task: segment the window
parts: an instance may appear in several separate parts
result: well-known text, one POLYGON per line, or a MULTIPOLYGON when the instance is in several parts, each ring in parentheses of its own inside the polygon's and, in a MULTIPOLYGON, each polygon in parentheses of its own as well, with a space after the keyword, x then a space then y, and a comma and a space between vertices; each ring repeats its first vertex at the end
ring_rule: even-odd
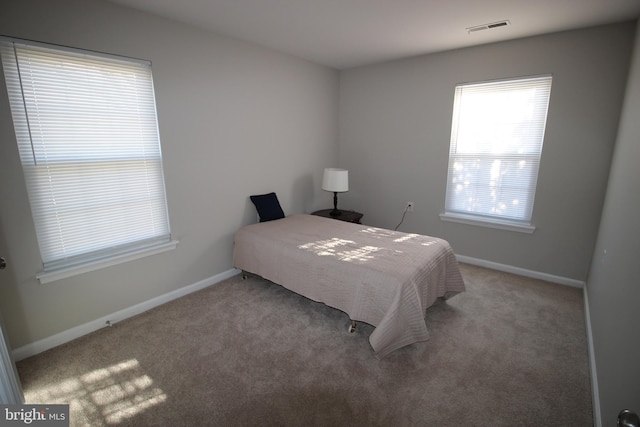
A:
POLYGON ((441 219, 480 224, 526 232, 533 232, 531 221, 551 87, 551 75, 527 78, 457 85, 455 91, 445 208, 441 219))
POLYGON ((42 283, 175 247, 177 242, 171 241, 151 69, 148 62, 12 39, 1 38, 0 50, 19 152, 25 178, 44 269, 38 276, 42 283))

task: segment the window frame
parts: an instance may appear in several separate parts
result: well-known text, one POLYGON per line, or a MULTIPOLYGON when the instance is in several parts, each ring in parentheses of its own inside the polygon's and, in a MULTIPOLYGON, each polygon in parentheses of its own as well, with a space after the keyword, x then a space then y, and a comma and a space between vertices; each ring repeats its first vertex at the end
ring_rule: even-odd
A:
POLYGON ((0 40, 3 73, 18 146, 43 266, 35 277, 43 284, 174 249, 179 242, 172 239, 170 226, 151 66, 150 61, 2 36, 0 40), (82 223, 71 225, 68 230, 88 243, 77 242, 76 248, 70 252, 54 249, 47 241, 52 228, 45 225, 52 214, 47 206, 59 204, 63 189, 75 202, 73 213, 82 223), (19 58, 18 49, 33 50, 36 55, 41 51, 45 62, 49 53, 60 60, 34 70, 63 76, 27 93, 28 84, 37 81, 23 75, 28 69, 19 58), (70 110, 66 100, 85 97, 94 105, 109 95, 119 96, 123 104, 109 104, 108 109, 114 112, 113 116, 97 107, 97 113, 85 122, 77 117, 81 107, 70 110), (110 227, 117 232, 110 235, 93 233, 85 238, 87 229, 98 229, 108 215, 104 213, 97 216, 99 223, 91 223, 87 209, 97 210, 94 199, 110 213, 117 207, 121 221, 109 220, 124 227, 110 227), (87 78, 87 82, 98 87, 95 91, 70 83, 75 77, 64 68, 67 58, 69 63, 77 61, 79 72, 103 73, 111 84, 100 87, 106 81, 87 78), (105 177, 127 190, 115 196, 104 194, 102 189, 81 181, 84 176, 105 177), (66 186, 51 191, 52 196, 44 196, 42 174, 56 180, 55 168, 68 170, 66 186), (50 95, 49 90, 55 90, 62 94, 46 106, 54 113, 34 113, 42 107, 33 97, 50 95), (113 93, 113 86, 135 87, 136 93, 146 96, 142 102, 138 96, 124 97, 122 93, 113 93), (132 74, 128 81, 118 82, 108 79, 121 79, 127 72, 118 68, 118 64, 138 70, 143 79, 132 74), (118 139, 103 126, 110 119, 118 130, 127 129, 118 139), (145 212, 158 212, 149 217, 132 210, 132 202, 146 204, 145 212), (144 120, 126 108, 147 106, 144 120), (125 229, 132 225, 147 229, 137 236, 138 228, 133 228, 135 237, 130 237, 125 229), (64 119, 44 124, 52 114, 62 115, 64 119), (44 137, 32 135, 32 128, 42 129, 44 137), (61 136, 47 132, 57 125, 61 136), (85 140, 72 132, 81 127, 85 140), (42 149, 49 150, 46 158, 37 152, 42 149), (132 168, 122 173, 123 161, 132 168), (95 69, 85 64, 83 60, 97 64, 95 69), (89 241, 95 239, 102 243, 95 245, 89 241), (134 82, 144 80, 143 87, 134 82), (144 184, 137 178, 142 173, 144 184), (74 147, 74 138, 81 142, 74 147), (102 67, 113 68, 104 72, 102 67))
MULTIPOLYGON (((444 210, 440 215, 441 220, 532 234, 536 227, 532 224, 534 203, 536 195, 538 176, 542 153, 551 93, 552 74, 510 78, 479 82, 461 83, 455 86, 449 155, 444 210), (461 111, 465 88, 484 90, 486 95, 494 95, 506 90, 511 86, 523 86, 533 82, 541 82, 537 90, 542 90, 543 96, 538 100, 536 122, 540 126, 525 136, 535 142, 523 147, 519 145, 520 153, 510 153, 506 147, 499 153, 496 147, 497 142, 492 140, 489 146, 489 153, 487 147, 475 141, 475 136, 471 139, 476 146, 475 151, 469 150, 467 137, 467 147, 457 152, 460 129, 461 111), (517 184, 523 175, 530 182, 518 190, 518 194, 530 194, 530 198, 525 198, 526 206, 522 208, 524 215, 519 218, 512 215, 489 214, 485 212, 474 211, 471 200, 466 205, 462 202, 452 208, 456 199, 456 187, 461 187, 456 181, 456 160, 462 160, 481 162, 508 160, 520 160, 532 165, 533 169, 524 175, 515 174, 517 184), (491 92, 482 87, 494 88, 491 92), (528 152, 531 147, 538 149, 528 152)), ((479 185, 472 186, 482 188, 481 192, 484 202, 491 188, 503 189, 496 187, 487 179, 479 185)), ((481 170, 486 173, 489 168, 485 165, 481 170)))

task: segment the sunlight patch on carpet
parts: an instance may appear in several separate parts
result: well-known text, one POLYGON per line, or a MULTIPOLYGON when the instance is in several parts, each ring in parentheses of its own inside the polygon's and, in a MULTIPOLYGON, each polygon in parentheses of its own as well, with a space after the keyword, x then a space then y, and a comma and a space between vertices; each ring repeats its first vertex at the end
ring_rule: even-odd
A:
POLYGON ((89 419, 99 414, 106 424, 117 424, 167 400, 167 395, 159 388, 154 386, 152 378, 143 371, 137 359, 130 359, 107 367, 94 370, 74 378, 66 378, 41 388, 35 387, 25 394, 26 403, 37 403, 70 404, 70 415, 72 420, 89 419))

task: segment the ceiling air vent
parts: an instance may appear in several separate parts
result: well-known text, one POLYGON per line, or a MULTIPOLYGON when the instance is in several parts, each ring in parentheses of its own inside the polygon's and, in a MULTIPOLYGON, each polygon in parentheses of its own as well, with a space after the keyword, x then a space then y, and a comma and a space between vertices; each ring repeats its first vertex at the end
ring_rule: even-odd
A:
POLYGON ((506 20, 495 22, 492 23, 475 26, 471 27, 467 27, 468 34, 470 34, 474 32, 502 27, 510 25, 510 21, 506 20))

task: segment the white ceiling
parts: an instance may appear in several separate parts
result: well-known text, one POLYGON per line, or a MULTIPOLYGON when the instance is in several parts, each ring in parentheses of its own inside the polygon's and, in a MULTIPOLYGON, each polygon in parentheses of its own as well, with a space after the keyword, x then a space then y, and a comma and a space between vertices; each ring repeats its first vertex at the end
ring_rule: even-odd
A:
POLYGON ((110 1, 173 19, 224 35, 252 42, 334 68, 341 69, 439 51, 565 30, 637 19, 640 15, 640 0, 110 0, 110 1), (468 33, 467 28, 509 19, 511 25, 494 29, 468 33))

